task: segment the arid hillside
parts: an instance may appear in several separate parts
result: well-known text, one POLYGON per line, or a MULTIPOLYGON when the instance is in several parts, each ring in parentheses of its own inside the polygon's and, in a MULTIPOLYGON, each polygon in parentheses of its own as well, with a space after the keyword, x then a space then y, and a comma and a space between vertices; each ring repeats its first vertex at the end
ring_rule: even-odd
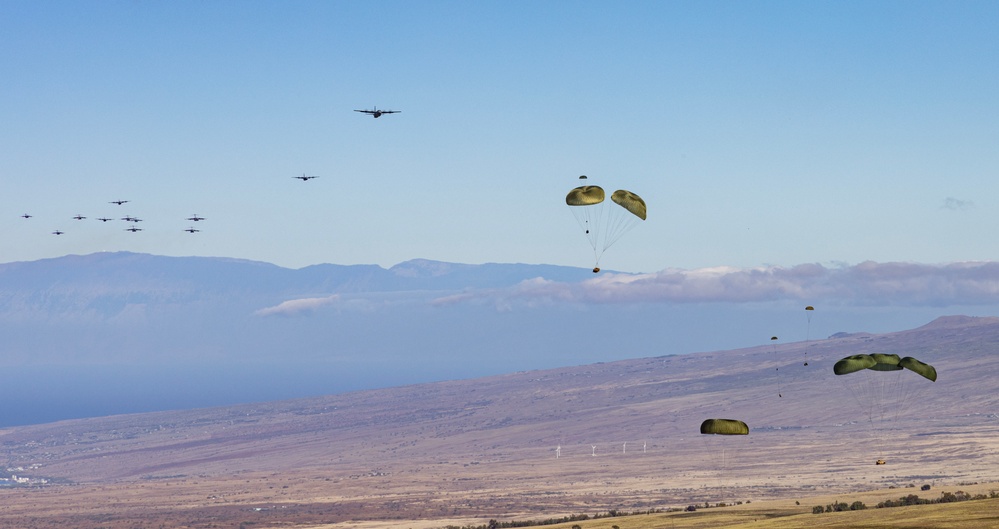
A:
POLYGON ((794 499, 927 484, 936 487, 995 481, 999 464, 999 361, 999 318, 943 317, 914 330, 881 335, 855 334, 736 350, 640 359, 261 404, 77 420, 0 430, 0 455, 8 468, 0 492, 0 527, 239 527, 302 527, 365 521, 377 526, 441 526, 451 523, 480 523, 489 519, 536 519, 567 514, 658 509, 705 503, 794 499), (831 371, 834 361, 849 355, 877 352, 913 356, 936 367, 939 377, 934 383, 910 373, 909 387, 883 389, 899 397, 873 412, 893 420, 874 424, 864 397, 831 371), (751 426, 749 436, 700 435, 698 426, 705 418, 737 418, 751 426))

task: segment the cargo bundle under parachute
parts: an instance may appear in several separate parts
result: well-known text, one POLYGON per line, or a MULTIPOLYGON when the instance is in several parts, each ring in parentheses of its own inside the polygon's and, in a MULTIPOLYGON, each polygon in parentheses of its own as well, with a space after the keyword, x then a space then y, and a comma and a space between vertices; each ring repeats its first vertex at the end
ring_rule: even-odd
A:
POLYGON ((901 357, 896 354, 875 353, 854 355, 843 358, 834 364, 833 371, 848 387, 855 400, 858 417, 869 422, 880 454, 875 464, 881 465, 886 463, 884 452, 895 445, 897 437, 894 432, 898 420, 901 414, 912 408, 928 385, 925 381, 936 382, 937 372, 933 366, 912 357, 901 357))
MULTIPOLYGON (((594 273, 600 272, 599 263, 603 253, 625 233, 647 217, 647 206, 643 199, 635 193, 625 190, 614 191, 611 196, 612 207, 605 201, 606 195, 604 189, 596 185, 584 185, 572 189, 566 196, 565 202, 570 208, 594 252, 594 273)), ((587 176, 581 176, 579 180, 586 180, 587 176)))

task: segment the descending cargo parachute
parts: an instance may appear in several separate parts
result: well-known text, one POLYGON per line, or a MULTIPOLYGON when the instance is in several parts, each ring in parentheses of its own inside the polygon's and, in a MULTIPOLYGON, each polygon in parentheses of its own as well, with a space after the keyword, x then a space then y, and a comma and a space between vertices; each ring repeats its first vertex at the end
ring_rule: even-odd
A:
POLYGON ((703 421, 700 427, 700 434, 731 435, 749 435, 749 427, 745 422, 733 419, 708 419, 703 421))
MULTIPOLYGON (((617 190, 612 193, 610 203, 605 201, 606 195, 604 189, 596 185, 584 185, 572 189, 567 195, 565 200, 580 226, 594 251, 594 273, 600 272, 599 261, 605 251, 638 223, 646 219, 647 209, 644 200, 635 193, 625 190, 617 190)), ((586 180, 587 176, 581 176, 579 180, 586 180)))
POLYGON ((706 435, 704 443, 705 447, 711 454, 713 463, 718 471, 716 478, 719 482, 720 489, 718 493, 724 495, 732 493, 729 486, 733 473, 729 471, 730 459, 738 460, 739 444, 738 440, 749 434, 749 427, 744 421, 732 419, 708 419, 701 422, 700 433, 706 435), (735 458, 729 458, 729 449, 734 450, 735 458))
POLYGON ((879 461, 884 459, 883 453, 894 444, 898 418, 911 408, 928 386, 928 382, 936 382, 937 374, 935 367, 911 357, 900 357, 896 354, 878 354, 861 354, 845 357, 834 364, 833 370, 849 389, 855 399, 857 416, 869 423, 880 453, 879 461))
MULTIPOLYGON (((775 371, 777 383, 777 389, 778 397, 782 399, 782 394, 781 390, 779 366, 775 367, 775 371)), ((774 361, 778 361, 776 343, 778 339, 777 335, 770 338, 772 344, 774 361)))
POLYGON ((810 323, 812 316, 814 310, 815 310, 813 306, 810 305, 805 307, 807 319, 806 334, 803 365, 808 367, 808 357, 807 355, 809 346, 810 328, 810 323))

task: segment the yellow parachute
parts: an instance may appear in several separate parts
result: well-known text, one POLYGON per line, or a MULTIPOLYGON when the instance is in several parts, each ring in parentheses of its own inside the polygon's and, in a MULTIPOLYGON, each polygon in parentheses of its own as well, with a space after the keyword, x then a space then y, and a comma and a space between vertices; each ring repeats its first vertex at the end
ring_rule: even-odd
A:
POLYGON ((745 422, 733 419, 708 419, 703 421, 700 427, 700 434, 731 435, 749 435, 749 427, 745 422))
POLYGON ((811 318, 815 307, 809 305, 805 307, 807 319, 806 334, 803 365, 808 367, 808 357, 807 355, 809 346, 810 324, 811 318))
MULTIPOLYGON (((596 185, 584 185, 572 189, 566 196, 566 201, 594 251, 594 273, 599 272, 599 261, 605 251, 618 240, 621 236, 647 217, 647 207, 643 199, 635 193, 625 190, 618 190, 612 193, 611 200, 613 207, 606 202, 604 189, 596 185)), ((581 180, 587 179, 584 175, 581 180)))

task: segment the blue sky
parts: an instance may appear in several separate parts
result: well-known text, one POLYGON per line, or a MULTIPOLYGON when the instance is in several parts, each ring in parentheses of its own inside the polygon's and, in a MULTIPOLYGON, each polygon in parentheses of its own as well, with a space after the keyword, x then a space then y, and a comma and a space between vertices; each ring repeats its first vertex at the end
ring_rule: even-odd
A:
POLYGON ((646 198, 650 216, 607 252, 600 265, 634 273, 697 268, 856 264, 864 261, 942 263, 999 259, 994 231, 999 222, 999 37, 999 4, 990 2, 44 2, 0 2, 0 184, 0 229, 4 262, 110 250, 247 258, 295 268, 317 263, 392 265, 415 257, 465 263, 514 262, 592 266, 592 252, 562 199, 581 174, 610 189, 627 188, 646 198), (144 232, 128 234, 122 221, 99 223, 94 216, 142 216, 144 232), (352 111, 376 105, 403 111, 376 120, 352 111), (207 217, 196 234, 182 232, 194 212, 207 217), (322 177, 305 183, 291 178, 304 172, 322 177))

